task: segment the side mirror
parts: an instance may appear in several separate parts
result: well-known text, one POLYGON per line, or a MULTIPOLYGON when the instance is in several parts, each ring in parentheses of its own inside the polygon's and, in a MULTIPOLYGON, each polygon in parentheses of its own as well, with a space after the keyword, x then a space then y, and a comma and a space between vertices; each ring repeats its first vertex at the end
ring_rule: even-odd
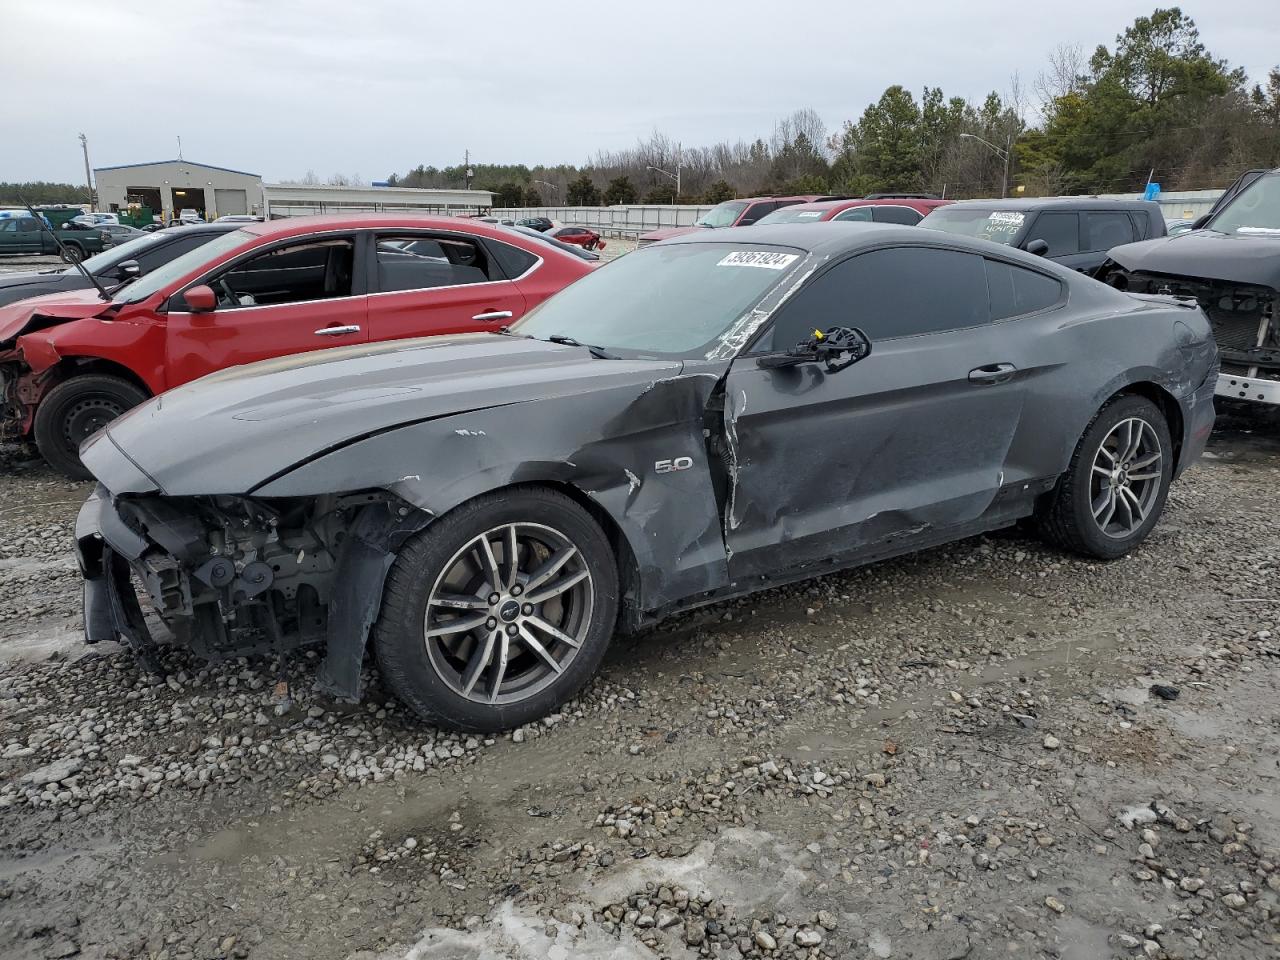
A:
POLYGON ((133 279, 141 275, 142 271, 140 265, 136 259, 129 259, 118 264, 116 268, 116 277, 121 280, 126 280, 133 279))
POLYGON ((1205 214, 1195 220, 1192 224, 1190 230, 1199 230, 1204 228, 1210 219, 1211 215, 1209 214, 1205 214))
POLYGON ((1023 247, 1027 252, 1037 256, 1046 256, 1049 252, 1050 247, 1048 243, 1042 239, 1034 239, 1027 242, 1023 247))
POLYGON ((828 373, 834 373, 844 369, 863 359, 871 353, 872 343, 860 328, 831 327, 825 333, 815 330, 812 336, 785 353, 763 356, 757 359, 757 366, 764 368, 784 368, 811 362, 824 362, 828 373))
POLYGON ((216 294, 210 287, 202 284, 190 288, 185 291, 184 298, 189 309, 193 313, 205 313, 215 311, 217 304, 216 294))

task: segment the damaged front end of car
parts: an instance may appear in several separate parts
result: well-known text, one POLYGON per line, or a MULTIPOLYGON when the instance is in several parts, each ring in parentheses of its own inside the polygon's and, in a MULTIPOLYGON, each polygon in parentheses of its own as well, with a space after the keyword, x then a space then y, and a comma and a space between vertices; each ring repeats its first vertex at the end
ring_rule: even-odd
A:
POLYGON ((1213 279, 1176 276, 1141 270, 1113 273, 1111 283, 1133 293, 1159 294, 1195 300, 1209 318, 1214 338, 1219 348, 1221 368, 1217 395, 1227 398, 1280 405, 1280 295, 1271 287, 1213 279))
POLYGON ((293 499, 256 499, 242 496, 172 497, 148 494, 113 497, 101 484, 82 508, 76 527, 77 556, 85 580, 84 619, 87 642, 122 639, 154 665, 156 640, 142 612, 137 590, 143 591, 176 643, 210 660, 257 654, 282 654, 302 647, 328 645, 319 681, 322 688, 337 696, 358 699, 361 661, 367 636, 377 614, 384 578, 403 539, 426 524, 427 515, 383 491, 293 499))

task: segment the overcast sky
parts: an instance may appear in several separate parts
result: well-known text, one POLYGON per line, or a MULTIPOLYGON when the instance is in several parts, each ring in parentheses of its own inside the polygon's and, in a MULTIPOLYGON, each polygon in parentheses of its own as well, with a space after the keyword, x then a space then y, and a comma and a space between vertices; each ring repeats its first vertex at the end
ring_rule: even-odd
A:
MULTIPOLYGON (((978 101, 992 88, 1005 92, 1015 71, 1028 89, 1055 44, 1079 42, 1090 53, 1156 4, 1123 0, 1071 0, 1067 3, 918 0, 908 3, 856 3, 851 0, 655 0, 620 5, 609 0, 442 2, 427 0, 183 0, 0 0, 0 28, 6 59, 0 109, 7 147, 0 154, 0 180, 82 181, 84 172, 76 134, 86 132, 95 167, 173 158, 181 135, 185 159, 260 173, 269 181, 342 172, 376 180, 422 163, 442 166, 459 162, 468 147, 474 162, 583 163, 596 149, 626 147, 657 128, 690 146, 769 134, 775 120, 800 107, 814 107, 834 131, 894 82, 918 92, 926 84, 978 101)), ((1198 0, 1184 4, 1210 51, 1260 79, 1280 57, 1280 23, 1275 0, 1198 0)))

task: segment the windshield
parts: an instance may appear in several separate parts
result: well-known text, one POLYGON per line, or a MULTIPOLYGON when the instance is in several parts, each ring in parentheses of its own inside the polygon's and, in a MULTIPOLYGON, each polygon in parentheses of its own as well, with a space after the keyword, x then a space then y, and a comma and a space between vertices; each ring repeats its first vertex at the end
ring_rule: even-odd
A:
POLYGON ((1258 178, 1253 184, 1246 188, 1219 213, 1207 227, 1213 231, 1235 235, 1257 235, 1280 236, 1280 174, 1270 174, 1258 178))
POLYGON ((747 206, 746 201, 727 201, 716 206, 695 221, 695 225, 705 227, 716 228, 732 226, 747 206))
MULTIPOLYGON (((142 234, 82 261, 81 265, 92 274, 107 270, 126 260, 135 259, 139 253, 163 239, 159 234, 142 234)), ((61 271, 67 274, 80 273, 74 266, 61 271)))
POLYGON ((756 224, 763 224, 816 222, 821 220, 830 210, 825 208, 813 209, 804 204, 799 204, 778 209, 758 220, 756 224))
POLYGON ((644 357, 693 358, 705 355, 709 346, 729 332, 750 308, 791 273, 804 256, 801 250, 756 245, 691 243, 645 248, 607 264, 561 291, 511 327, 512 333, 544 340, 558 334, 606 350, 633 351, 644 357))
POLYGON ((113 302, 126 304, 140 302, 175 281, 214 261, 229 252, 256 239, 255 235, 242 230, 236 230, 220 236, 158 267, 120 290, 113 298, 113 302))
POLYGON ((1020 211, 1001 210, 955 205, 936 209, 920 220, 919 226, 986 240, 1007 245, 1012 244, 1025 223, 1026 214, 1020 211))

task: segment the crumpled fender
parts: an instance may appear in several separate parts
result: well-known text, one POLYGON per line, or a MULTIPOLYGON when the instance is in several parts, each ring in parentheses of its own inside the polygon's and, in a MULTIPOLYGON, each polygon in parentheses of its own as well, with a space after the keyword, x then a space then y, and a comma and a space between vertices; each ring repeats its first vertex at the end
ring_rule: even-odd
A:
POLYGON ((19 359, 38 374, 54 366, 63 358, 81 358, 106 360, 127 368, 142 380, 153 394, 165 390, 163 327, 153 324, 89 317, 42 328, 18 337, 11 354, 0 354, 0 360, 19 359))
POLYGON ((713 371, 656 380, 638 395, 634 387, 538 400, 538 420, 514 414, 511 405, 457 414, 381 433, 311 460, 251 491, 253 497, 311 496, 334 491, 382 488, 435 517, 481 494, 522 483, 551 483, 573 488, 609 516, 628 543, 639 575, 631 601, 638 609, 653 610, 676 599, 723 587, 728 581, 727 559, 703 430, 707 403, 720 377, 713 371), (674 469, 660 467, 678 460, 689 465, 674 469))

